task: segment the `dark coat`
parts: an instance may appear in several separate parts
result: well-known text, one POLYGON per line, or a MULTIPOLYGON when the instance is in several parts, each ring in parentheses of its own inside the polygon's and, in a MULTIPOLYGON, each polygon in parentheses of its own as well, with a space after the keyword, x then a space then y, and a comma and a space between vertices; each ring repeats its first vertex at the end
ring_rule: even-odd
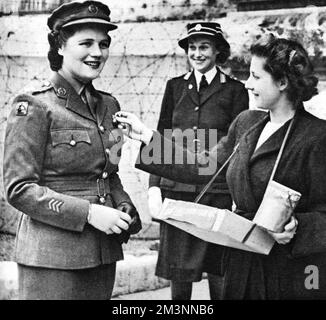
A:
MULTIPOLYGON (((194 72, 190 72, 185 75, 171 79, 167 83, 162 103, 160 115, 157 130, 163 135, 165 129, 181 129, 182 132, 176 131, 172 134, 178 141, 178 135, 188 129, 194 129, 194 136, 199 129, 203 130, 195 137, 197 141, 187 141, 183 139, 184 146, 194 150, 206 150, 210 148, 209 143, 209 130, 215 130, 216 144, 222 137, 226 135, 230 125, 237 115, 248 108, 248 93, 242 83, 226 75, 217 68, 217 74, 209 85, 200 97, 197 90, 197 86, 194 72)), ((158 186, 165 190, 200 193, 204 185, 186 184, 153 175, 150 175, 149 186, 158 186)), ((225 180, 225 175, 221 175, 217 181, 211 187, 208 192, 213 193, 228 193, 227 186, 225 180)))
POLYGON ((123 188, 118 173, 118 153, 113 150, 123 139, 122 132, 113 126, 112 115, 120 109, 117 101, 111 95, 101 92, 94 93, 97 101, 97 121, 93 118, 87 106, 66 80, 56 73, 53 78, 28 94, 21 94, 13 101, 13 107, 8 119, 4 150, 4 163, 3 172, 5 192, 9 203, 23 213, 19 222, 16 243, 16 262, 26 265, 62 269, 82 269, 112 263, 123 258, 120 241, 117 235, 108 235, 94 228, 86 222, 90 203, 99 203, 97 178, 104 186, 108 194, 104 206, 116 207, 123 202, 132 202, 123 188))
MULTIPOLYGON (((227 249, 225 262, 226 278, 224 297, 228 299, 297 299, 326 298, 326 162, 326 121, 316 118, 301 107, 296 113, 286 146, 277 171, 274 180, 300 192, 302 196, 295 210, 295 215, 298 221, 298 228, 295 236, 288 245, 280 245, 276 243, 268 256, 248 252, 235 249, 227 249), (309 280, 309 266, 315 266, 319 269, 318 289, 309 289, 305 286, 309 280)), ((209 155, 202 155, 201 165, 208 161, 222 164, 239 141, 240 144, 235 156, 228 166, 227 173, 227 181, 233 199, 237 207, 237 212, 249 219, 253 218, 263 197, 269 178, 289 122, 276 131, 261 147, 254 152, 256 144, 261 132, 269 117, 266 113, 259 111, 245 111, 238 116, 231 126, 228 134, 209 155)), ((212 175, 203 175, 199 173, 200 165, 172 165, 138 164, 137 168, 169 178, 178 176, 179 180, 185 182, 207 182, 212 175)), ((152 143, 160 144, 163 138, 155 134, 152 143)), ((173 147, 165 143, 165 148, 173 147)), ((143 146, 142 152, 147 148, 143 146)))
MULTIPOLYGON (((168 80, 162 103, 160 116, 158 124, 158 131, 163 135, 165 129, 180 129, 173 132, 177 140, 179 135, 187 129, 194 129, 194 135, 190 141, 183 140, 184 147, 190 142, 190 148, 198 151, 209 148, 209 130, 215 130, 215 143, 222 137, 226 135, 230 124, 239 113, 248 108, 248 93, 241 82, 231 78, 218 69, 216 75, 207 88, 199 96, 194 72, 190 72, 185 75, 168 80), (204 130, 195 137, 197 130, 204 130), (193 141, 194 137, 198 139, 193 141)), ((201 281, 203 271, 214 274, 219 272, 218 257, 221 253, 220 246, 208 243, 172 226, 161 222, 160 231, 160 245, 156 272, 158 276, 177 281, 201 281)), ((156 186, 161 188, 163 197, 187 201, 193 201, 201 190, 204 185, 186 184, 152 175, 149 177, 149 187, 156 186)), ((201 200, 202 204, 231 209, 232 201, 225 180, 224 174, 218 182, 213 184, 207 193, 201 200)))

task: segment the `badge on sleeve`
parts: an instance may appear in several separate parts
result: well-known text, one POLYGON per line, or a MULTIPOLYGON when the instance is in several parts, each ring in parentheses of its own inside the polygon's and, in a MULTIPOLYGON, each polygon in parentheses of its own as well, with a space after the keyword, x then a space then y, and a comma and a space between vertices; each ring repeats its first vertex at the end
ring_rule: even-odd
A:
POLYGON ((16 115, 19 116, 26 116, 28 113, 28 102, 26 101, 21 101, 16 104, 16 115))

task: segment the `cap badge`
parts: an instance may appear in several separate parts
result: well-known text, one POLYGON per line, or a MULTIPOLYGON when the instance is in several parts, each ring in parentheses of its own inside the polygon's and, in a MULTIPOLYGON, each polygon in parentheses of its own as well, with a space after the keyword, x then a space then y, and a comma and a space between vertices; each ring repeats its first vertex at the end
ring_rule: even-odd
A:
POLYGON ((98 8, 94 5, 93 4, 88 7, 88 11, 93 14, 96 14, 98 12, 98 8))
POLYGON ((196 32, 197 31, 200 31, 202 28, 201 24, 197 24, 195 27, 196 32))
POLYGON ((18 102, 16 106, 16 115, 19 116, 26 116, 28 112, 28 102, 26 101, 20 101, 22 102, 18 102))

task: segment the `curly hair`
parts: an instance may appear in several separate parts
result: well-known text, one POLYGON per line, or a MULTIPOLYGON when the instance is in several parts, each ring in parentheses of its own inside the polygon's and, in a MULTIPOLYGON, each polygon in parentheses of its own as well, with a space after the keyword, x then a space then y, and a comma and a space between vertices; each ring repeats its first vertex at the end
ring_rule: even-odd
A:
POLYGON ((250 50, 251 54, 265 59, 264 69, 277 81, 282 79, 287 78, 288 82, 287 93, 288 99, 293 102, 295 106, 299 105, 301 102, 310 100, 315 95, 318 93, 317 85, 319 80, 313 74, 313 66, 310 60, 307 52, 300 43, 294 40, 282 38, 276 38, 274 35, 270 34, 261 38, 251 46, 250 50))
MULTIPOLYGON (((62 66, 63 58, 58 52, 61 47, 66 44, 67 40, 74 35, 77 31, 81 30, 81 25, 73 25, 61 29, 58 31, 52 31, 48 33, 48 40, 50 47, 48 53, 48 58, 50 65, 51 70, 56 71, 60 70, 62 66)), ((107 33, 107 28, 101 25, 88 23, 82 25, 82 28, 96 28, 105 30, 107 33)), ((107 38, 111 41, 109 34, 107 38)))

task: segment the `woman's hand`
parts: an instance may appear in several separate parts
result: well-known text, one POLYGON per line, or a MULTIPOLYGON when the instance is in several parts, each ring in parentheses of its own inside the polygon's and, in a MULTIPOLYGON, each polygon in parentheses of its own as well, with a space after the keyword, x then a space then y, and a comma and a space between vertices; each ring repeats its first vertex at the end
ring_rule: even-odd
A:
POLYGON ((296 217, 292 216, 290 222, 284 226, 284 231, 280 233, 269 231, 267 232, 274 238, 277 243, 282 244, 286 244, 290 242, 294 236, 296 232, 298 224, 298 221, 294 218, 296 217))
POLYGON ((123 111, 118 111, 114 116, 113 121, 118 123, 118 127, 122 130, 125 135, 132 139, 141 141, 145 143, 145 144, 149 144, 153 134, 152 130, 147 127, 137 116, 131 113, 123 111))
POLYGON ((124 230, 128 229, 132 218, 130 217, 128 213, 118 210, 100 205, 90 204, 90 209, 89 214, 87 219, 88 223, 95 227, 97 229, 106 233, 106 234, 110 234, 114 233, 119 234, 124 230))
POLYGON ((161 210, 163 202, 162 199, 161 191, 159 187, 153 186, 148 189, 148 205, 150 214, 152 218, 158 218, 160 210, 161 210))

